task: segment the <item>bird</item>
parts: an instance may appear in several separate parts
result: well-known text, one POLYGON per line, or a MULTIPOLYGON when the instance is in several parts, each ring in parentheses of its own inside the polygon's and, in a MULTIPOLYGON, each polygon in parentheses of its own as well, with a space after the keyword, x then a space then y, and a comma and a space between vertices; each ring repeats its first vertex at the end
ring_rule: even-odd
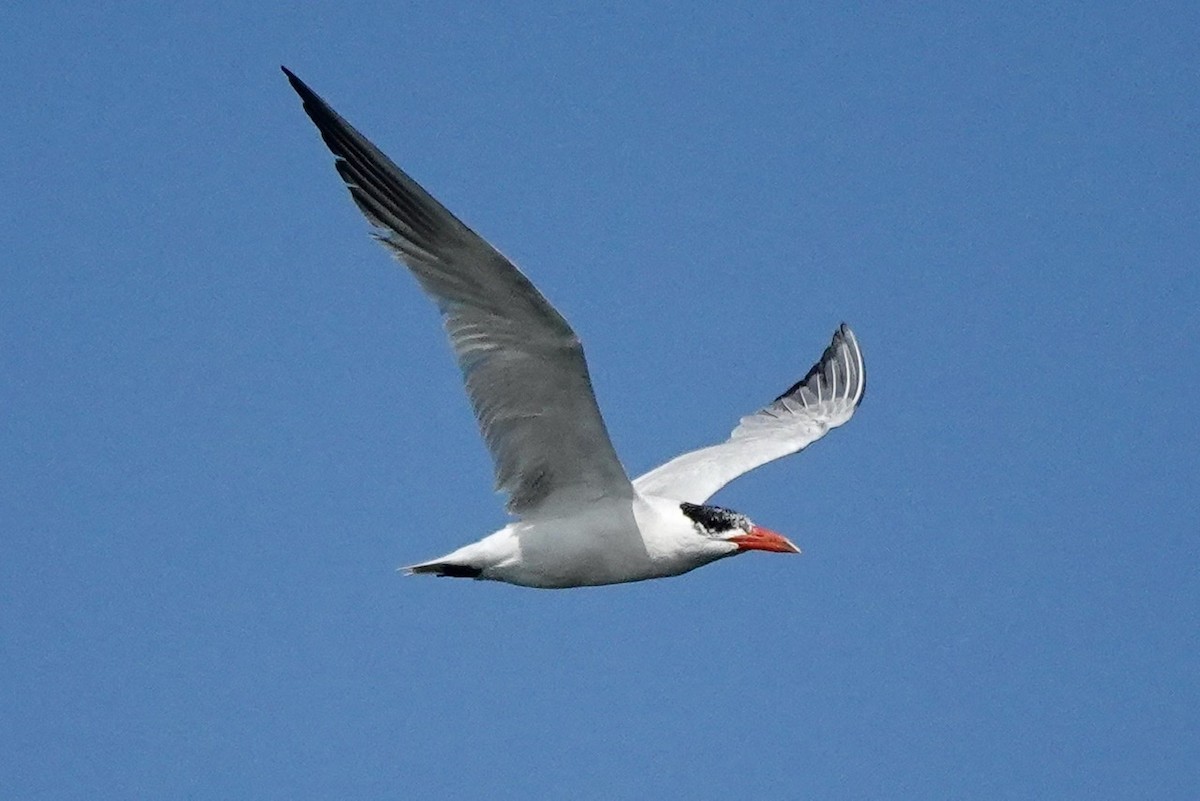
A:
POLYGON ((461 221, 352 126, 290 70, 281 67, 335 160, 335 167, 356 205, 372 226, 375 238, 409 269, 440 312, 480 430, 494 464, 496 490, 505 494, 512 522, 493 533, 442 556, 402 568, 410 574, 487 580, 534 588, 557 589, 615 584, 676 576, 724 558, 750 552, 801 553, 787 537, 753 522, 745 515, 707 502, 724 485, 752 469, 800 451, 850 419, 864 397, 866 378, 862 351, 851 328, 842 322, 819 359, 803 377, 767 405, 742 418, 724 442, 684 453, 631 481, 615 452, 595 397, 581 341, 565 319, 514 264, 461 221))

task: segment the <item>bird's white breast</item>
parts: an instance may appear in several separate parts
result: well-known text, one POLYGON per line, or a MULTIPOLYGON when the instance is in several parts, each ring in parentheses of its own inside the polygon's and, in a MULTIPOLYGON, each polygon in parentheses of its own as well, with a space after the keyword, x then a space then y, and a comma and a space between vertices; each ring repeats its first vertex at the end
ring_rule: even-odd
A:
POLYGON ((531 587, 556 588, 609 584, 678 575, 733 552, 734 547, 700 538, 675 501, 650 497, 637 497, 632 504, 626 501, 596 504, 569 517, 547 517, 517 522, 463 550, 475 562, 485 561, 482 577, 531 587))

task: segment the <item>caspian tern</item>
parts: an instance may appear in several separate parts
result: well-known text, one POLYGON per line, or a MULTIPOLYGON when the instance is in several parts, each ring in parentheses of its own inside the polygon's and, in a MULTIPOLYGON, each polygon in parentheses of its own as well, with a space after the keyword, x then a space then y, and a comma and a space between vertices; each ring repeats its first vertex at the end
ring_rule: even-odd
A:
POLYGON ((743 418, 725 442, 683 454, 631 482, 617 457, 595 399, 580 341, 569 325, 516 266, 453 215, 286 68, 282 68, 335 158, 335 167, 378 238, 412 273, 440 310, 480 428, 494 462, 497 489, 508 494, 507 510, 518 519, 491 535, 437 558, 407 567, 409 573, 491 580, 538 588, 562 588, 630 582, 682 574, 719 559, 753 550, 800 553, 786 537, 751 522, 746 516, 705 502, 728 482, 761 465, 799 451, 850 419, 866 391, 863 356, 851 328, 842 323, 818 362, 800 380, 763 409, 743 418))

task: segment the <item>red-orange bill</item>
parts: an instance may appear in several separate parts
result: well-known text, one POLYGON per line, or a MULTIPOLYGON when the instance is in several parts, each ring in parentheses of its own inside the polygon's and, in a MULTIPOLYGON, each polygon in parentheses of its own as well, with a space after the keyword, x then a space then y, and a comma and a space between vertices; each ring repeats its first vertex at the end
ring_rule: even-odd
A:
POLYGON ((785 553, 801 553, 801 550, 785 537, 773 531, 755 525, 749 533, 733 536, 728 539, 738 545, 741 550, 758 550, 785 553))

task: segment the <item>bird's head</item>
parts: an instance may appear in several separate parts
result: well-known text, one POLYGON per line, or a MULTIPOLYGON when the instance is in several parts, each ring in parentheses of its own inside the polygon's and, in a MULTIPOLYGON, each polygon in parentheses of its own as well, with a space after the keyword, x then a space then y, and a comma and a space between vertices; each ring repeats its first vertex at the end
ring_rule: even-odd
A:
POLYGON ((744 515, 721 507, 695 504, 685 502, 680 504, 681 512, 690 520, 698 533, 716 542, 730 544, 736 547, 722 555, 733 555, 751 550, 758 550, 785 553, 801 553, 800 549, 785 537, 775 532, 756 525, 744 515))

